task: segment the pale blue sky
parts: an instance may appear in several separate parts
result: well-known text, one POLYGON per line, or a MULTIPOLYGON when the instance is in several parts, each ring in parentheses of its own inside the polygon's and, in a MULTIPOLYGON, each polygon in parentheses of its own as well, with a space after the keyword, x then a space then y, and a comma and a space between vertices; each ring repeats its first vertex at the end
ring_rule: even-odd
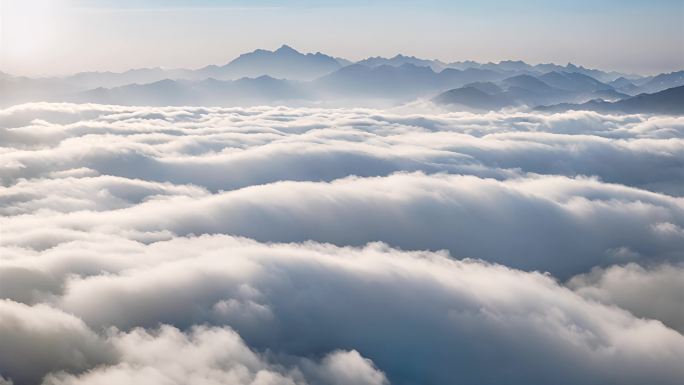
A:
POLYGON ((578 0, 572 1, 534 0, 500 1, 493 0, 463 1, 430 0, 324 1, 303 0, 285 1, 154 0, 146 1, 118 0, 0 0, 0 70, 23 75, 53 75, 89 70, 122 70, 141 67, 198 67, 210 64, 223 64, 241 53, 259 48, 273 49, 285 43, 305 52, 318 51, 355 60, 375 55, 390 56, 399 53, 449 61, 461 60, 496 61, 508 59, 521 59, 532 63, 553 62, 564 64, 569 61, 587 66, 631 72, 648 73, 670 71, 684 68, 684 0, 578 0))

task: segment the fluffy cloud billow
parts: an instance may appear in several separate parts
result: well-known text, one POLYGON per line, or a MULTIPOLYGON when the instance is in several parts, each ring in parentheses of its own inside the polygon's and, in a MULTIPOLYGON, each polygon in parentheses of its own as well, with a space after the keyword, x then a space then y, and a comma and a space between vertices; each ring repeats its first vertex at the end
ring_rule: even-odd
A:
POLYGON ((634 314, 643 317, 659 319, 669 326, 681 332, 684 331, 684 278, 684 266, 667 264, 647 267, 645 268, 634 263, 623 266, 612 266, 608 268, 595 268, 589 273, 573 277, 568 284, 572 288, 584 297, 619 306, 630 311, 634 314))
POLYGON ((339 384, 382 385, 387 383, 385 375, 374 367, 372 361, 361 357, 357 351, 334 351, 324 357, 320 363, 303 358, 296 364, 289 366, 269 364, 265 358, 249 349, 235 332, 227 327, 194 327, 186 333, 169 326, 163 326, 156 330, 135 329, 127 333, 116 333, 107 340, 123 356, 117 365, 102 365, 85 373, 76 375, 63 372, 49 374, 42 384, 104 384, 127 383, 164 384, 170 383, 187 384, 223 384, 284 385, 307 384, 314 380, 321 384, 335 385, 339 384))
POLYGON ((684 243, 684 119, 649 115, 603 115, 591 112, 548 114, 517 112, 478 114, 427 110, 419 105, 385 110, 264 107, 243 108, 151 107, 34 103, 0 110, 0 230, 0 383, 29 384, 315 384, 568 383, 677 384, 684 376, 684 301, 681 282, 684 243))
POLYGON ((0 113, 0 133, 6 146, 17 151, 4 151, 0 172, 5 185, 19 178, 45 176, 51 173, 87 168, 97 173, 155 181, 199 185, 215 191, 232 189, 282 180, 328 181, 350 175, 381 176, 400 171, 448 172, 502 178, 518 171, 569 176, 594 175, 605 181, 680 196, 684 191, 679 181, 684 178, 684 122, 682 118, 633 115, 622 116, 600 115, 589 112, 571 112, 547 116, 527 113, 493 113, 481 115, 465 113, 421 113, 351 109, 329 110, 255 107, 251 108, 185 108, 119 107, 95 105, 39 104, 14 106, 0 113))
MULTIPOLYGON (((384 376, 394 383, 440 383, 456 377, 466 382, 498 383, 502 374, 513 383, 543 382, 559 376, 567 383, 590 383, 597 381, 639 384, 651 379, 661 383, 677 383, 682 373, 680 362, 684 354, 684 336, 657 321, 640 319, 626 311, 583 298, 547 276, 474 261, 455 261, 443 253, 401 252, 376 243, 361 249, 317 244, 264 244, 223 235, 173 239, 137 246, 136 257, 109 272, 69 277, 61 294, 32 307, 34 323, 56 312, 71 320, 78 316, 78 334, 33 335, 33 339, 52 338, 69 345, 96 369, 68 377, 48 366, 33 365, 31 373, 49 373, 49 381, 68 383, 104 378, 158 381, 171 378, 173 383, 184 383, 197 371, 215 381, 244 373, 235 383, 253 383, 261 370, 296 379, 293 370, 317 384, 320 376, 333 383, 346 383, 333 378, 349 371, 320 369, 332 351, 357 351, 368 383, 383 383, 384 376), (113 325, 122 331, 96 338, 90 330, 105 330, 113 325), (96 365, 98 356, 110 351, 115 362, 96 365), (86 335, 101 349, 90 353, 86 335), (549 363, 542 369, 536 365, 542 359, 549 363), (157 330, 159 323, 172 326, 157 330), (488 366, 494 358, 497 366, 488 366)), ((5 302, 1 326, 11 322, 21 304, 5 302)), ((3 370, 21 380, 22 368, 11 362, 3 370)), ((79 267, 89 271, 87 264, 92 261, 82 260, 79 267)), ((62 265, 74 262, 64 255, 62 265)))
MULTIPOLYGON (((382 241, 404 249, 448 249, 454 256, 480 258, 527 270, 548 271, 562 279, 587 271, 593 266, 632 262, 648 263, 684 261, 684 199, 583 178, 545 177, 512 178, 504 181, 461 175, 411 173, 369 178, 351 177, 330 182, 281 182, 214 194, 190 187, 173 189, 159 184, 125 183, 119 178, 83 178, 80 184, 67 180, 62 187, 71 186, 81 191, 50 189, 55 195, 15 203, 16 207, 36 210, 29 214, 15 215, 2 220, 5 243, 36 250, 53 248, 66 241, 121 233, 154 234, 234 234, 263 241, 298 242, 310 240, 357 246, 374 241, 382 241)), ((9 199, 22 199, 23 194, 9 199)))

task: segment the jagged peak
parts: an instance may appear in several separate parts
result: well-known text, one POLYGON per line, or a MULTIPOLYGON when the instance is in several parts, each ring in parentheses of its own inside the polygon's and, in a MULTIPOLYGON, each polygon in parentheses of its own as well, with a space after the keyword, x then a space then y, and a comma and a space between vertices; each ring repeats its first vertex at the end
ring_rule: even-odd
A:
POLYGON ((273 52, 278 53, 295 53, 299 54, 299 52, 290 46, 286 44, 284 44, 276 50, 273 52))
POLYGON ((410 56, 404 55, 400 53, 399 53, 395 55, 395 56, 391 58, 391 60, 398 59, 418 59, 414 56, 410 56))
POLYGON ((527 65, 527 63, 521 60, 503 60, 498 63, 500 64, 523 64, 527 65))

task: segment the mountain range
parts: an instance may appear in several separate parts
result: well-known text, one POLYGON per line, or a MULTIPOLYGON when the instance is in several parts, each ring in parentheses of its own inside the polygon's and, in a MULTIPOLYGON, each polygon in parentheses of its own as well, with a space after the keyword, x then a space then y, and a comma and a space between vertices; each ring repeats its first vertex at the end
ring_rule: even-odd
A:
POLYGON ((652 113, 678 115, 684 115, 684 86, 678 86, 654 93, 648 94, 646 93, 612 102, 596 99, 580 104, 573 104, 565 103, 549 106, 538 106, 536 110, 553 112, 571 110, 588 110, 607 113, 617 112, 624 113, 652 113))
MULTIPOLYGON (((178 105, 307 104, 343 101, 363 105, 373 102, 402 103, 418 99, 427 99, 450 108, 488 110, 512 107, 542 107, 548 110, 567 108, 610 109, 612 105, 634 100, 646 102, 654 108, 652 101, 662 98, 681 98, 675 101, 684 104, 680 93, 671 92, 660 95, 661 91, 684 85, 684 71, 648 76, 642 76, 590 69, 570 63, 564 66, 553 64, 529 64, 522 61, 502 61, 498 63, 480 63, 469 61, 447 63, 437 60, 398 55, 390 58, 372 57, 356 62, 319 53, 301 53, 286 44, 273 51, 259 49, 242 55, 223 65, 211 65, 196 69, 171 69, 153 68, 135 69, 123 72, 85 72, 65 77, 29 78, 0 73, 0 107, 30 101, 65 101, 122 104, 178 105), (658 99, 645 98, 640 94, 659 94, 658 99)), ((678 108, 665 108, 672 113, 678 108)))

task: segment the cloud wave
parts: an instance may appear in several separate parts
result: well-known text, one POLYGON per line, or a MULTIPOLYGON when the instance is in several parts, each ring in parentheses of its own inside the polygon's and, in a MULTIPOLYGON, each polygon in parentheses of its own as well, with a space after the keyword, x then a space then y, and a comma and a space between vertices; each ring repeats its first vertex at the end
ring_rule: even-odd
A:
MULTIPOLYGON (((680 362, 684 355, 684 336, 658 322, 639 319, 627 312, 584 299, 544 274, 523 272, 475 261, 456 261, 443 254, 398 251, 377 243, 361 249, 317 244, 265 244, 224 235, 181 238, 137 246, 141 254, 131 260, 132 265, 115 273, 70 277, 63 294, 53 299, 52 305, 83 319, 94 331, 113 325, 145 340, 150 332, 136 331, 135 327, 156 328, 159 322, 184 329, 207 323, 234 328, 250 347, 282 358, 279 365, 285 365, 290 357, 324 356, 334 350, 355 350, 372 361, 393 383, 440 383, 456 376, 467 382, 497 383, 504 374, 513 383, 542 382, 558 376, 568 383, 614 382, 625 383, 677 383, 682 373, 680 362), (534 367, 542 359, 548 362, 544 369, 513 370, 534 367), (498 363, 495 368, 486 364, 495 357, 498 363)), ((133 352, 144 356, 144 347, 133 352)), ((187 338, 173 331, 182 341, 187 338)))

